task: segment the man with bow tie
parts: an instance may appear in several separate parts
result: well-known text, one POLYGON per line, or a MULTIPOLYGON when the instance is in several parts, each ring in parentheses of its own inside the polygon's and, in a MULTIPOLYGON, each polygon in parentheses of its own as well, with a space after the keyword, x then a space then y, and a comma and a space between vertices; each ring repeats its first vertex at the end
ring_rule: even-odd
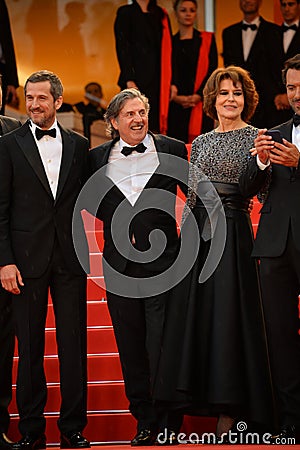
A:
POLYGON ((276 142, 266 134, 266 129, 259 130, 252 153, 257 154, 250 166, 248 174, 252 180, 256 178, 258 189, 262 188, 265 200, 262 209, 253 252, 253 256, 260 259, 260 273, 267 334, 269 343, 270 361, 275 391, 275 398, 277 406, 279 427, 273 443, 287 443, 286 438, 296 438, 299 442, 300 422, 300 346, 298 297, 300 290, 300 155, 300 54, 286 61, 283 71, 283 77, 286 87, 289 102, 294 112, 294 118, 276 127, 282 135, 282 143, 276 142))
POLYGON ((171 163, 172 157, 177 157, 177 168, 187 159, 187 151, 184 143, 162 135, 154 135, 148 131, 148 118, 149 106, 148 99, 135 88, 123 90, 112 99, 107 109, 105 117, 112 140, 91 150, 89 156, 91 172, 99 177, 97 185, 103 184, 108 179, 111 184, 111 188, 100 205, 97 215, 104 223, 103 269, 107 293, 107 300, 117 342, 130 411, 137 421, 137 433, 131 442, 132 446, 150 445, 154 443, 158 432, 167 427, 175 436, 180 424, 180 418, 167 416, 161 411, 154 407, 151 392, 155 377, 160 351, 166 301, 168 297, 168 286, 163 285, 161 291, 157 291, 157 278, 171 267, 176 257, 179 243, 174 215, 177 186, 185 190, 185 186, 176 179, 162 169, 167 160, 171 163), (158 256, 146 259, 151 251, 158 256), (118 210, 122 210, 117 220, 118 210))
POLYGON ((22 438, 11 447, 15 450, 28 450, 46 448, 44 408, 46 404, 47 390, 44 368, 45 325, 48 301, 48 290, 51 294, 56 322, 56 336, 60 369, 61 406, 58 424, 61 434, 61 448, 80 448, 89 447, 89 443, 81 434, 87 422, 86 407, 87 374, 86 363, 87 354, 86 343, 86 276, 77 258, 72 239, 72 213, 78 195, 87 177, 88 140, 70 130, 66 130, 57 122, 56 113, 63 101, 63 88, 60 80, 53 72, 40 71, 30 75, 24 86, 26 109, 29 119, 23 126, 0 139, 0 274, 2 287, 12 295, 13 318, 15 322, 19 357, 17 383, 17 401, 20 419, 19 428, 22 438))
MULTIPOLYGON (((283 19, 283 24, 281 25, 282 35, 283 57, 282 68, 285 61, 298 53, 300 48, 300 30, 299 26, 300 8, 300 0, 280 0, 280 8, 283 19)), ((282 83, 282 89, 280 94, 275 97, 275 104, 278 110, 281 111, 281 119, 278 123, 289 120, 293 116, 293 111, 289 103, 286 92, 286 88, 282 83)))
POLYGON ((222 33, 224 67, 232 64, 242 67, 248 71, 255 83, 259 96, 259 103, 251 122, 255 126, 261 128, 265 127, 270 128, 274 126, 278 123, 282 122, 281 111, 278 111, 274 103, 275 96, 282 92, 281 70, 282 68, 282 47, 281 30, 280 26, 274 23, 267 21, 261 16, 259 11, 263 0, 239 0, 239 5, 243 15, 243 20, 225 28, 222 33))

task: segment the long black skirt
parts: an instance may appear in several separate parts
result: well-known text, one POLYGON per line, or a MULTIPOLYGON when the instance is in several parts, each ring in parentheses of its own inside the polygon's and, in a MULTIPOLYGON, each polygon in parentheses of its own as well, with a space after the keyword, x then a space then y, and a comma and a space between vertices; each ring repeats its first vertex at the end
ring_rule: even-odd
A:
MULTIPOLYGON (((263 314, 256 261, 251 256, 253 237, 249 214, 242 211, 225 208, 227 230, 225 247, 220 261, 216 269, 206 282, 199 284, 199 275, 208 254, 211 242, 201 240, 198 257, 192 269, 182 282, 174 288, 167 307, 163 342, 160 362, 155 384, 154 395, 155 400, 169 408, 181 408, 184 413, 213 416, 222 413, 260 424, 273 425, 274 420, 273 395, 263 314)), ((205 208, 194 208, 194 215, 201 231, 206 218, 205 208)))

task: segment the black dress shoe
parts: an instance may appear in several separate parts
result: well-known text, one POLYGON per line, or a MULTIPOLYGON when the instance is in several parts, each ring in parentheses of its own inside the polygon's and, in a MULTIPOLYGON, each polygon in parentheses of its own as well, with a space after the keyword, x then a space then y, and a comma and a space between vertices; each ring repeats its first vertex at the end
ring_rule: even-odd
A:
POLYGON ((296 427, 293 425, 286 425, 281 427, 280 431, 277 435, 273 435, 270 439, 270 444, 277 444, 286 445, 297 444, 298 442, 296 430, 296 427))
POLYGON ((131 441, 131 446, 146 446, 153 445, 155 441, 155 436, 152 431, 147 429, 142 429, 144 430, 139 431, 136 435, 131 441))
POLYGON ((13 442, 12 442, 7 438, 6 434, 2 432, 1 434, 0 432, 0 450, 10 450, 12 447, 13 442))
POLYGON ((76 432, 67 436, 65 435, 61 435, 61 439, 60 448, 64 449, 73 448, 90 448, 90 442, 85 438, 84 438, 80 432, 76 432))
POLYGON ((46 447, 46 439, 45 435, 37 436, 34 437, 29 435, 26 435, 20 440, 12 444, 11 449, 14 450, 34 450, 45 449, 46 447))

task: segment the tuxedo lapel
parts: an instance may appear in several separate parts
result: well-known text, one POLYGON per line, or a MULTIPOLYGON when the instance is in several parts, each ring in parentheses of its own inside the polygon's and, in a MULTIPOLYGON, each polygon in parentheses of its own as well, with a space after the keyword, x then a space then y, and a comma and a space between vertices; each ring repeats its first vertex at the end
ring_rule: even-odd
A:
POLYGON ((56 202, 62 192, 64 186, 71 167, 74 155, 75 149, 75 142, 68 131, 59 125, 61 133, 62 139, 62 156, 60 169, 58 185, 56 197, 56 202))
POLYGON ((238 28, 236 29, 236 33, 234 37, 232 45, 235 46, 237 46, 237 50, 239 61, 243 62, 245 62, 244 57, 243 49, 242 30, 242 22, 240 22, 240 24, 238 28))
POLYGON ((158 157, 159 161, 159 165, 145 186, 145 188, 157 187, 158 181, 160 176, 160 172, 158 175, 157 171, 161 172, 161 165, 162 163, 165 167, 166 165, 166 157, 162 158, 161 155, 163 154, 165 155, 170 153, 170 150, 168 145, 161 139, 159 135, 155 135, 151 133, 149 133, 152 137, 153 138, 158 157))
MULTIPOLYGON (((280 126, 280 130, 282 134, 283 137, 290 142, 292 142, 292 134, 293 122, 294 121, 290 120, 289 121, 285 123, 280 126)), ((282 166, 282 170, 287 170, 293 175, 295 172, 296 168, 292 167, 286 167, 282 166)))
POLYGON ((34 139, 31 132, 29 128, 29 122, 27 122, 16 132, 15 137, 17 142, 23 153, 48 194, 53 198, 53 195, 45 171, 39 152, 34 139))

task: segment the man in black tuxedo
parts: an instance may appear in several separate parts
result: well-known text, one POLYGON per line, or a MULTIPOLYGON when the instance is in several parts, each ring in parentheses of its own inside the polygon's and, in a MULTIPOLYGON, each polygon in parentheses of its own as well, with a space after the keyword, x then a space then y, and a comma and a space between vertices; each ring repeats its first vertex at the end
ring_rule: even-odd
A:
POLYGON ((2 81, 3 99, 0 113, 3 114, 5 105, 7 102, 16 108, 18 105, 18 98, 16 90, 19 86, 17 70, 15 53, 10 24, 9 16, 5 0, 0 0, 0 73, 2 76, 2 81))
POLYGON ((233 64, 248 70, 255 83, 259 96, 259 104, 253 117, 251 123, 256 126, 261 128, 274 126, 282 121, 280 111, 277 110, 274 102, 276 95, 282 92, 282 82, 281 78, 282 58, 281 28, 277 25, 267 21, 259 15, 259 10, 262 0, 239 0, 240 8, 243 13, 243 20, 224 29, 222 34, 223 46, 223 57, 225 66, 233 64))
POLYGON ((88 140, 72 131, 64 129, 56 120, 56 113, 63 101, 61 80, 50 71, 40 71, 30 75, 25 84, 25 95, 26 109, 29 119, 22 127, 0 138, 0 274, 2 287, 12 295, 13 318, 15 322, 19 357, 17 383, 17 401, 20 419, 18 427, 23 438, 12 446, 14 450, 46 448, 44 411, 47 395, 47 388, 43 365, 44 361, 45 328, 48 300, 48 289, 51 293, 56 321, 56 335, 60 368, 60 384, 62 400, 58 426, 61 432, 61 448, 78 448, 89 447, 89 442, 80 434, 86 424, 86 390, 87 386, 86 361, 87 357, 86 340, 86 276, 77 259, 72 239, 72 218, 73 208, 80 190, 86 180, 87 172, 88 140))
MULTIPOLYGON (((8 406, 12 397, 12 369, 15 337, 14 333, 12 317, 11 295, 0 286, 0 372, 1 376, 0 391, 0 450, 9 450, 11 447, 11 443, 6 436, 9 426, 9 419, 8 406)), ((0 116, 0 136, 1 136, 20 127, 21 123, 15 119, 3 116, 0 116)), ((2 95, 1 86, 1 75, 0 78, 0 108, 2 95)))
POLYGON ((155 377, 160 351, 166 301, 168 297, 168 282, 158 287, 158 276, 169 269, 176 259, 179 243, 174 215, 176 191, 179 184, 185 190, 184 184, 162 170, 165 165, 170 166, 173 158, 177 160, 175 166, 179 169, 187 159, 187 151, 184 143, 162 135, 154 135, 148 132, 148 116, 149 106, 148 99, 135 88, 123 90, 112 99, 107 109, 105 116, 113 139, 91 150, 89 156, 91 171, 97 178, 97 187, 109 181, 111 186, 101 203, 97 214, 104 224, 103 268, 107 292, 107 300, 119 352, 130 411, 137 420, 137 433, 131 442, 131 446, 149 445, 154 442, 158 431, 165 427, 175 432, 174 437, 180 426, 180 417, 167 415, 153 406, 151 391, 155 377), (147 259, 148 254, 152 252, 153 258, 147 259), (118 209, 122 211, 116 220, 118 209), (166 240, 162 239, 162 233, 166 240))
MULTIPOLYGON (((284 66, 284 62, 298 53, 300 48, 300 30, 299 26, 300 8, 300 0, 280 0, 280 8, 284 22, 281 26, 283 51, 283 58, 282 67, 284 66)), ((289 103, 286 92, 286 88, 282 82, 282 92, 275 97, 275 104, 277 109, 281 111, 282 120, 279 122, 289 120, 293 115, 293 111, 289 103)))
POLYGON ((274 142, 272 137, 266 135, 266 129, 260 130, 255 142, 255 151, 258 155, 250 166, 248 175, 253 179, 257 178, 258 188, 263 186, 262 193, 264 201, 253 252, 253 256, 260 259, 260 272, 267 333, 269 342, 270 358, 276 397, 280 429, 278 435, 274 439, 275 444, 285 443, 284 439, 289 437, 296 438, 300 430, 300 348, 298 297, 300 293, 300 207, 299 203, 300 189, 300 159, 299 155, 300 147, 300 53, 294 57, 286 61, 283 71, 283 78, 286 85, 288 98, 291 106, 294 111, 294 118, 276 127, 280 132, 283 138, 282 143, 274 142))

